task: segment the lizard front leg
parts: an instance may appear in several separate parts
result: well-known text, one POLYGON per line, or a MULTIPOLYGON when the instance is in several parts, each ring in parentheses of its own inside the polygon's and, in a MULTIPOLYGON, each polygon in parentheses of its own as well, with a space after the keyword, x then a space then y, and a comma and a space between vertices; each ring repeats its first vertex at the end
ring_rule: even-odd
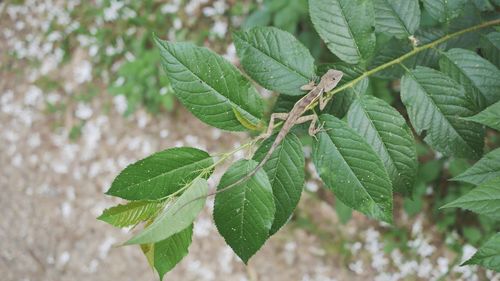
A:
POLYGON ((326 106, 327 104, 327 102, 324 96, 324 90, 319 96, 318 100, 319 102, 319 108, 321 112, 326 106))

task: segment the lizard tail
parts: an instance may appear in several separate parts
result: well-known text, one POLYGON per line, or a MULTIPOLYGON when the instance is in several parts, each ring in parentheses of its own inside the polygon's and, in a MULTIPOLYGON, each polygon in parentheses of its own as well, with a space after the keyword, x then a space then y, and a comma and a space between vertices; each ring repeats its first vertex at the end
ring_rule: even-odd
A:
POLYGON ((277 146, 279 145, 279 141, 275 141, 265 156, 253 170, 242 178, 231 184, 219 190, 217 190, 207 194, 208 195, 198 197, 191 200, 180 207, 174 214, 174 215, 181 209, 192 202, 203 198, 207 198, 226 191, 248 180, 260 170, 265 164, 269 159, 277 146))
POLYGON ((265 164, 269 159, 272 154, 272 149, 271 149, 253 170, 242 178, 231 184, 219 190, 214 191, 208 194, 207 197, 215 195, 219 193, 221 193, 230 189, 238 185, 247 181, 248 180, 258 172, 265 164))

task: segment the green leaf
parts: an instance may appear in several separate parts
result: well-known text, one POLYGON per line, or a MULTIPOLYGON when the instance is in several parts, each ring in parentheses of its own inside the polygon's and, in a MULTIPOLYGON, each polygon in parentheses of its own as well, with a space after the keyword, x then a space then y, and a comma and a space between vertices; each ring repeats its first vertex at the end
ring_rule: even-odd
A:
POLYGON ((481 49, 482 53, 484 56, 486 58, 491 62, 496 65, 497 68, 500 68, 500 32, 492 32, 490 33, 482 36, 481 39, 481 49))
POLYGON ((97 218, 102 221, 106 222, 116 227, 125 227, 133 225, 146 220, 155 214, 164 206, 164 202, 150 201, 133 201, 135 202, 130 202, 124 205, 118 205, 114 207, 107 209, 103 211, 102 215, 97 218))
MULTIPOLYGON (((274 201, 276 208, 273 224, 270 231, 270 235, 276 233, 289 219, 296 207, 299 201, 304 184, 305 176, 304 168, 305 166, 305 161, 302 149, 302 145, 298 137, 292 133, 289 133, 282 142, 275 150, 263 167, 269 179, 273 191, 274 201)), ((253 160, 260 162, 264 158, 273 142, 276 137, 272 137, 265 140, 255 153, 253 160)))
POLYGON ((500 220, 500 177, 497 177, 481 184, 464 195, 457 199, 445 205, 440 208, 447 208, 456 207, 466 209, 479 214, 484 215, 496 220, 500 220))
POLYGON ((163 279, 164 275, 178 264, 188 253, 188 249, 192 241, 193 224, 166 239, 153 244, 142 244, 141 247, 151 266, 155 268, 158 273, 161 281, 163 279))
POLYGON ((189 43, 176 43, 164 41, 155 36, 154 39, 157 46, 160 50, 163 68, 168 76, 177 97, 194 115, 204 122, 218 128, 231 131, 242 131, 247 129, 240 124, 233 111, 233 107, 248 120, 254 124, 259 122, 263 114, 263 102, 256 90, 248 80, 229 62, 206 48, 198 47, 189 43))
POLYGON ((208 185, 206 180, 201 178, 196 178, 178 199, 166 208, 154 221, 151 225, 147 226, 144 230, 126 242, 127 245, 134 244, 154 243, 166 239, 179 232, 191 225, 205 204, 208 190, 208 185))
POLYGON ((354 102, 349 110, 347 117, 349 126, 359 133, 372 147, 377 153, 384 164, 393 185, 393 190, 407 195, 411 195, 414 182, 417 170, 417 164, 416 145, 412 133, 405 120, 399 112, 383 101, 377 98, 365 95, 354 102))
POLYGON ((482 153, 484 131, 480 125, 461 119, 461 117, 468 117, 474 113, 474 106, 465 93, 464 88, 447 76, 435 70, 425 67, 417 67, 416 69, 408 72, 403 76, 401 83, 401 99, 407 109, 409 117, 413 126, 418 134, 425 134, 424 141, 430 145, 436 150, 446 155, 469 158, 478 158, 482 153))
POLYGON ((272 112, 275 113, 287 113, 292 109, 296 102, 302 98, 303 97, 297 96, 296 96, 279 95, 276 101, 273 106, 272 112))
POLYGON ((448 22, 452 19, 459 16, 462 13, 464 5, 467 3, 467 0, 422 0, 424 7, 427 11, 432 17, 440 22, 448 22))
POLYGON ((480 247, 478 251, 474 254, 472 258, 463 263, 462 265, 470 265, 474 264, 482 266, 486 268, 500 272, 500 233, 496 233, 480 247))
MULTIPOLYGON (((473 3, 467 1, 463 7, 463 12, 457 17, 450 21, 444 29, 446 32, 446 34, 450 34, 462 30, 466 29, 472 26, 480 24, 482 21, 483 16, 473 3)), ((466 33, 461 36, 449 39, 446 43, 447 49, 454 48, 477 49, 480 38, 481 30, 477 30, 479 31, 466 33)), ((443 29, 443 28, 436 27, 439 29, 443 29)))
POLYGON ((472 0, 472 1, 477 8, 481 11, 483 12, 487 11, 491 11, 490 12, 495 10, 494 4, 489 0, 472 0))
POLYGON ((375 45, 375 35, 374 31, 375 21, 374 17, 373 4, 371 0, 309 0, 309 5, 311 20, 317 32, 326 44, 330 51, 344 61, 350 64, 359 64, 366 65, 374 53, 375 45))
POLYGON ((452 180, 465 182, 477 185, 481 184, 493 178, 500 177, 500 148, 497 148, 484 156, 478 161, 470 168, 463 173, 452 179, 452 180))
POLYGON ((320 116, 320 121, 323 125, 324 130, 316 135, 318 140, 313 143, 313 152, 312 157, 317 171, 326 186, 334 192, 337 199, 341 200, 344 204, 369 216, 388 222, 392 222, 392 188, 389 178, 382 162, 376 153, 364 139, 360 136, 344 122, 330 115, 324 114, 320 116))
POLYGON ((255 11, 246 18, 242 26, 243 29, 249 29, 258 26, 264 26, 268 25, 271 21, 271 16, 272 16, 271 12, 267 9, 261 9, 263 10, 259 10, 255 11))
POLYGON ((463 49, 452 49, 442 54, 439 64, 441 70, 463 86, 470 98, 475 104, 478 109, 482 109, 492 104, 500 99, 500 78, 500 71, 491 63, 472 51, 463 49))
MULTIPOLYGON (((186 182, 189 182, 200 175, 205 171, 213 164, 213 160, 208 153, 198 149, 187 147, 169 149, 156 153, 125 168, 115 179, 106 194, 123 198, 129 200, 153 200, 163 198, 177 191, 184 186, 186 182)), ((208 177, 212 172, 204 175, 208 177)))
POLYGON ((477 114, 473 116, 464 119, 468 120, 482 124, 497 130, 500 131, 500 101, 488 107, 484 110, 477 114))
MULTIPOLYGON (((219 232, 224 238, 226 242, 243 261, 246 264, 251 256, 255 254, 267 240, 274 219, 275 209, 273 198, 272 188, 265 171, 260 170, 247 180, 232 187, 216 195, 213 214, 215 223, 219 232)), ((252 160, 240 160, 231 165, 222 177, 216 190, 221 190, 236 182, 255 169, 258 163, 252 160)))
POLYGON ((414 32, 418 29, 420 21, 420 9, 418 0, 407 0, 403 1, 399 0, 374 0, 376 31, 383 33, 387 33, 393 35, 398 38, 406 38, 414 34, 414 32))
POLYGON ((306 84, 315 77, 315 72, 314 59, 306 48, 291 34, 273 27, 257 27, 247 31, 234 32, 233 35, 235 46, 242 65, 246 73, 261 85, 267 89, 288 95, 302 95, 306 93, 299 88, 306 84))
POLYGON ((302 0, 297 1, 286 1, 286 4, 274 14, 273 25, 283 30, 287 31, 291 33, 295 33, 300 22, 301 18, 307 15, 307 2, 302 0))

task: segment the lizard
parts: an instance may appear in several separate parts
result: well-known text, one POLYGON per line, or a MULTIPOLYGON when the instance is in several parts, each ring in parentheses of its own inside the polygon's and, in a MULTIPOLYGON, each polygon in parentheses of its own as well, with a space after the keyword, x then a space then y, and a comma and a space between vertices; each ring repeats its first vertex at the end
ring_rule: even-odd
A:
POLYGON ((320 82, 316 85, 313 81, 301 87, 302 90, 309 90, 309 92, 296 102, 291 110, 287 113, 275 113, 271 114, 270 121, 265 133, 258 137, 258 139, 265 139, 271 136, 274 128, 274 123, 276 119, 280 119, 285 120, 270 148, 263 158, 251 172, 235 182, 227 186, 203 196, 195 198, 181 206, 176 213, 185 206, 199 199, 209 197, 228 190, 248 180, 260 170, 267 162, 275 150, 284 139, 294 125, 311 121, 308 132, 312 137, 321 129, 316 129, 315 126, 318 117, 314 114, 306 116, 303 116, 312 106, 318 100, 320 110, 323 110, 327 103, 323 97, 323 94, 334 89, 340 81, 343 75, 341 71, 330 69, 321 77, 320 82))
POLYGON ((324 98, 323 94, 332 90, 337 86, 343 75, 343 72, 334 69, 330 69, 322 76, 318 84, 316 86, 313 81, 301 87, 301 90, 309 90, 309 92, 296 102, 291 110, 287 113, 275 113, 271 114, 270 121, 265 133, 258 137, 258 139, 267 139, 273 134, 274 124, 276 119, 285 120, 270 148, 263 158, 251 172, 235 182, 221 189, 208 194, 207 197, 223 192, 233 187, 246 181, 258 172, 267 162, 275 150, 285 138, 292 128, 295 125, 311 121, 308 131, 309 135, 314 136, 321 128, 317 129, 315 125, 318 119, 317 115, 314 114, 303 116, 311 107, 318 100, 320 110, 324 109, 327 103, 324 98))

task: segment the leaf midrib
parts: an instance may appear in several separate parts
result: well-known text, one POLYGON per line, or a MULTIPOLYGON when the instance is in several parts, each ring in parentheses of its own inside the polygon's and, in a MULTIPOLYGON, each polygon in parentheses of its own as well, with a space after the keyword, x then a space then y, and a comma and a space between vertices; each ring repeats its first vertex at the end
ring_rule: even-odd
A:
POLYGON ((340 11, 342 15, 342 19, 348 28, 347 29, 349 33, 349 34, 354 42, 355 48, 358 55, 358 63, 364 58, 361 53, 358 46, 358 43, 354 35, 351 30, 351 26, 348 22, 346 16, 344 12, 344 8, 339 0, 336 0, 339 5, 340 11))
POLYGON ((133 188, 137 186, 146 182, 154 180, 157 178, 168 175, 169 174, 177 171, 183 169, 196 165, 211 158, 212 157, 207 157, 203 159, 180 167, 178 167, 173 169, 155 176, 131 185, 127 186, 124 190, 128 191, 133 188))
POLYGON ((362 187, 361 189, 371 200, 379 211, 382 211, 378 205, 378 204, 374 199, 371 194, 367 191, 366 187, 361 183, 357 176, 354 172, 351 167, 348 163, 344 157, 344 156, 338 148, 338 147, 328 133, 329 132, 324 133, 328 136, 328 138, 332 144, 336 149, 341 156, 341 158, 345 165, 347 166, 350 173, 355 179, 358 184, 362 187))
POLYGON ((390 160, 391 164, 396 171, 399 172, 396 165, 395 166, 395 162, 392 158, 392 156, 387 147, 381 135, 380 135, 376 125, 375 125, 370 117, 372 116, 367 112, 362 104, 362 101, 360 101, 361 110, 364 112, 369 122, 375 130, 376 134, 381 142, 384 150, 390 160))
POLYGON ((427 89, 421 85, 414 75, 412 71, 408 71, 407 73, 412 77, 412 79, 419 87, 425 94, 424 95, 433 105, 446 122, 453 130, 453 131, 468 148, 476 154, 476 150, 470 146, 468 142, 464 140, 462 136, 458 132, 455 128, 450 122, 446 116, 441 110, 432 97, 428 93, 427 89))
MULTIPOLYGON (((465 77, 472 88, 479 93, 484 98, 486 98, 484 94, 478 87, 474 81, 468 74, 468 73, 463 70, 458 64, 449 57, 447 52, 446 51, 443 55, 451 65, 453 65, 457 71, 465 77)), ((470 96, 469 96, 466 91, 466 96, 469 98, 474 98, 470 96)), ((471 100, 471 102, 476 102, 473 100, 471 100)))
MULTIPOLYGON (((254 115, 243 108, 239 105, 235 103, 230 99, 219 92, 213 88, 214 87, 195 73, 176 57, 169 49, 164 46, 164 42, 160 41, 164 50, 165 50, 180 64, 186 69, 195 77, 201 81, 203 81, 209 88, 211 90, 218 96, 222 98, 223 100, 227 102, 233 107, 235 107, 247 114, 254 117, 255 119, 260 120, 260 118, 254 115)), ((216 58, 216 61, 219 68, 219 63, 216 58)))
MULTIPOLYGON (((392 4, 388 1, 386 0, 382 0, 386 2, 395 16, 395 17, 400 23, 403 27, 406 33, 406 35, 410 36, 411 34, 408 28, 405 23, 401 18, 397 12, 396 11, 392 4)), ((405 1, 409 1, 407 0, 402 0, 405 1)), ((401 0, 397 0, 399 1, 401 0)))

